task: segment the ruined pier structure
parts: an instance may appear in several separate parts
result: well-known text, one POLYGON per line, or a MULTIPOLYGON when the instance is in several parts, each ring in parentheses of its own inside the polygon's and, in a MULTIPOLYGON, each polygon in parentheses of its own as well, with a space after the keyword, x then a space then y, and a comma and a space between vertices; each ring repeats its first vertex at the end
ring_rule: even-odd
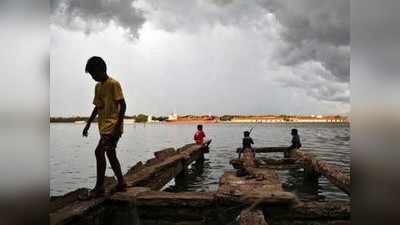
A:
MULTIPOLYGON (((298 150, 286 153, 286 157, 279 160, 271 159, 261 161, 255 158, 250 149, 245 149, 241 159, 234 159, 230 162, 236 170, 225 171, 220 180, 218 190, 214 192, 181 192, 173 193, 160 190, 173 179, 185 176, 185 172, 190 164, 201 167, 204 160, 204 154, 208 152, 210 141, 202 145, 190 144, 177 149, 170 148, 154 153, 155 157, 144 163, 139 162, 124 175, 129 185, 127 192, 109 194, 105 197, 86 201, 79 201, 77 196, 88 189, 79 189, 62 196, 52 198, 50 202, 50 223, 54 225, 86 224, 91 225, 114 224, 118 225, 149 224, 181 224, 205 224, 210 225, 217 224, 270 225, 299 224, 350 224, 350 204, 345 202, 318 202, 314 201, 302 202, 294 194, 283 189, 277 170, 304 168, 305 178, 317 182, 320 175, 326 176, 331 182, 350 196, 350 179, 334 166, 321 161, 316 160, 311 156, 298 150)), ((258 148, 256 152, 286 152, 286 148, 258 148)), ((108 181, 107 190, 116 183, 111 177, 108 181)))

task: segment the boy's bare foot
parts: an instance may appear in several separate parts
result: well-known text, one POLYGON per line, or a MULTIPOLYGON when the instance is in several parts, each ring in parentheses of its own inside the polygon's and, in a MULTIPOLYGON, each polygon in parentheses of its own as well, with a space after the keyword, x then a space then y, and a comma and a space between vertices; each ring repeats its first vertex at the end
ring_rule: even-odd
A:
POLYGON ((96 198, 103 197, 105 196, 105 189, 103 188, 95 188, 89 191, 85 191, 85 192, 78 195, 78 200, 85 201, 96 198))
POLYGON ((116 185, 115 190, 117 192, 126 192, 127 186, 128 185, 124 182, 125 183, 118 184, 116 185))
POLYGON ((95 198, 102 197, 105 195, 105 188, 103 187, 96 187, 90 191, 88 195, 90 199, 91 198, 95 198))

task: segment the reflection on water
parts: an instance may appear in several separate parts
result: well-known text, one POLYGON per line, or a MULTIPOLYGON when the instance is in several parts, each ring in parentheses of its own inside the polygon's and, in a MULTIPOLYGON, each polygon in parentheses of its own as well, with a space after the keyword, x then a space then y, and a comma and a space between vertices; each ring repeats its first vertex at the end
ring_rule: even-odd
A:
MULTIPOLYGON (((241 140, 244 130, 254 127, 252 135, 256 146, 287 146, 291 141, 290 128, 298 128, 304 150, 314 154, 319 159, 325 160, 344 169, 345 173, 350 174, 350 159, 351 153, 349 124, 337 124, 283 123, 281 124, 207 124, 203 126, 207 136, 213 139, 210 150, 202 166, 193 164, 184 177, 179 177, 164 190, 171 191, 217 191, 219 178, 225 170, 233 169, 229 164, 230 159, 237 157, 236 150, 241 144, 241 140)), ((50 145, 50 183, 51 195, 60 195, 80 187, 93 187, 95 180, 95 159, 94 152, 98 139, 98 133, 95 123, 88 138, 81 138, 81 131, 84 125, 80 124, 61 123, 59 124, 51 124, 50 145)), ((197 125, 131 124, 126 124, 124 134, 119 143, 117 152, 123 171, 126 172, 130 166, 153 157, 153 152, 170 147, 180 147, 191 142, 197 125)), ((287 189, 294 191, 305 198, 307 194, 317 193, 321 197, 338 200, 347 199, 346 195, 332 185, 324 177, 320 178, 319 186, 303 185, 301 171, 278 171, 287 189)), ((108 168, 107 175, 112 176, 112 169, 108 168)))

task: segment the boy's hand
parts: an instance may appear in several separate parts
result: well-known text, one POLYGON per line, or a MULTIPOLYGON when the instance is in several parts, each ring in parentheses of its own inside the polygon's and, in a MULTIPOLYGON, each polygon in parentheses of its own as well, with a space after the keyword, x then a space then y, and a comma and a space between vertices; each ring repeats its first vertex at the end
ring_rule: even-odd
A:
POLYGON ((87 124, 83 130, 82 135, 83 137, 87 137, 88 135, 88 131, 89 127, 87 124))

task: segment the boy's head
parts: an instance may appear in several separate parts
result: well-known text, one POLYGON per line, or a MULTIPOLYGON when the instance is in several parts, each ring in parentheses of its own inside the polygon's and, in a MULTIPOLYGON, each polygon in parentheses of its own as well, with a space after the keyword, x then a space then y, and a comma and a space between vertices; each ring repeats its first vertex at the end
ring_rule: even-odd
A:
POLYGON ((298 130, 296 129, 292 129, 291 131, 291 135, 298 135, 298 130))
POLYGON ((244 137, 249 137, 250 133, 249 131, 244 131, 244 137))
POLYGON ((197 129, 200 130, 204 129, 203 128, 203 125, 199 124, 198 126, 197 124, 197 129))
POLYGON ((102 58, 97 56, 93 56, 87 61, 85 69, 85 72, 90 74, 92 78, 96 81, 104 81, 107 77, 107 72, 106 74, 107 68, 105 61, 102 58))

